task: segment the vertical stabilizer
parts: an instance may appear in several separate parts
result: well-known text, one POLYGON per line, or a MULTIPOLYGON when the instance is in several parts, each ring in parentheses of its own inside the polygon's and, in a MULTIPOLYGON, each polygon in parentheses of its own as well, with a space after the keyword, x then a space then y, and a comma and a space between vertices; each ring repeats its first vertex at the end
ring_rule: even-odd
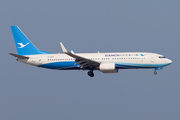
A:
POLYGON ((11 26, 12 34, 13 32, 14 39, 19 56, 20 55, 29 55, 44 54, 51 54, 51 53, 43 51, 40 50, 36 48, 33 44, 27 37, 20 29, 18 26, 11 26))

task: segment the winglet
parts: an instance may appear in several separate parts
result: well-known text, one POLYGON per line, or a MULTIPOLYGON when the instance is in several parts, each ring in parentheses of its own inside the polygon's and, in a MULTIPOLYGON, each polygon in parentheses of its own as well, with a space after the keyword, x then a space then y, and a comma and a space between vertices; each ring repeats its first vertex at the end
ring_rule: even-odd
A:
POLYGON ((67 49, 66 49, 62 43, 61 41, 60 44, 63 52, 66 53, 68 53, 67 49))

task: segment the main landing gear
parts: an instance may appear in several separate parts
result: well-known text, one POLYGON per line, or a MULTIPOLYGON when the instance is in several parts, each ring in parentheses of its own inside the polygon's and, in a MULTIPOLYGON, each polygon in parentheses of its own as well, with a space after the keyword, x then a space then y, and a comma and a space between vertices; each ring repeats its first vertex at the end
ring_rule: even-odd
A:
POLYGON ((90 70, 88 73, 89 76, 92 77, 94 76, 93 70, 90 70))
POLYGON ((155 75, 157 75, 157 71, 155 69, 154 74, 155 75))

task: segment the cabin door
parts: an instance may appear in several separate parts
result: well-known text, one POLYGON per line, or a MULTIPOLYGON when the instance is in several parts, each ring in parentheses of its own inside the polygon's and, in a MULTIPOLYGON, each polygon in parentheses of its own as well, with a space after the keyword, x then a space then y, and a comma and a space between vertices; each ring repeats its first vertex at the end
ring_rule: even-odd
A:
POLYGON ((38 63, 39 61, 39 65, 43 64, 42 63, 42 59, 40 57, 38 63))
POLYGON ((151 63, 154 63, 154 60, 152 56, 151 59, 151 63))

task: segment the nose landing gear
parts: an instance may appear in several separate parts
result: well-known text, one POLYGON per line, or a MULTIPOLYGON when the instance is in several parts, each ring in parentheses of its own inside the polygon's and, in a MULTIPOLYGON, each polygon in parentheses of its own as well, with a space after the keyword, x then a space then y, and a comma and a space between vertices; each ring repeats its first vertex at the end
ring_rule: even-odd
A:
POLYGON ((155 69, 154 74, 155 75, 157 75, 157 71, 155 69))
POLYGON ((90 77, 94 77, 93 69, 92 71, 91 69, 88 73, 88 74, 90 77))
POLYGON ((155 76, 157 74, 156 70, 160 70, 164 68, 162 67, 157 67, 159 68, 155 68, 154 73, 155 76))

